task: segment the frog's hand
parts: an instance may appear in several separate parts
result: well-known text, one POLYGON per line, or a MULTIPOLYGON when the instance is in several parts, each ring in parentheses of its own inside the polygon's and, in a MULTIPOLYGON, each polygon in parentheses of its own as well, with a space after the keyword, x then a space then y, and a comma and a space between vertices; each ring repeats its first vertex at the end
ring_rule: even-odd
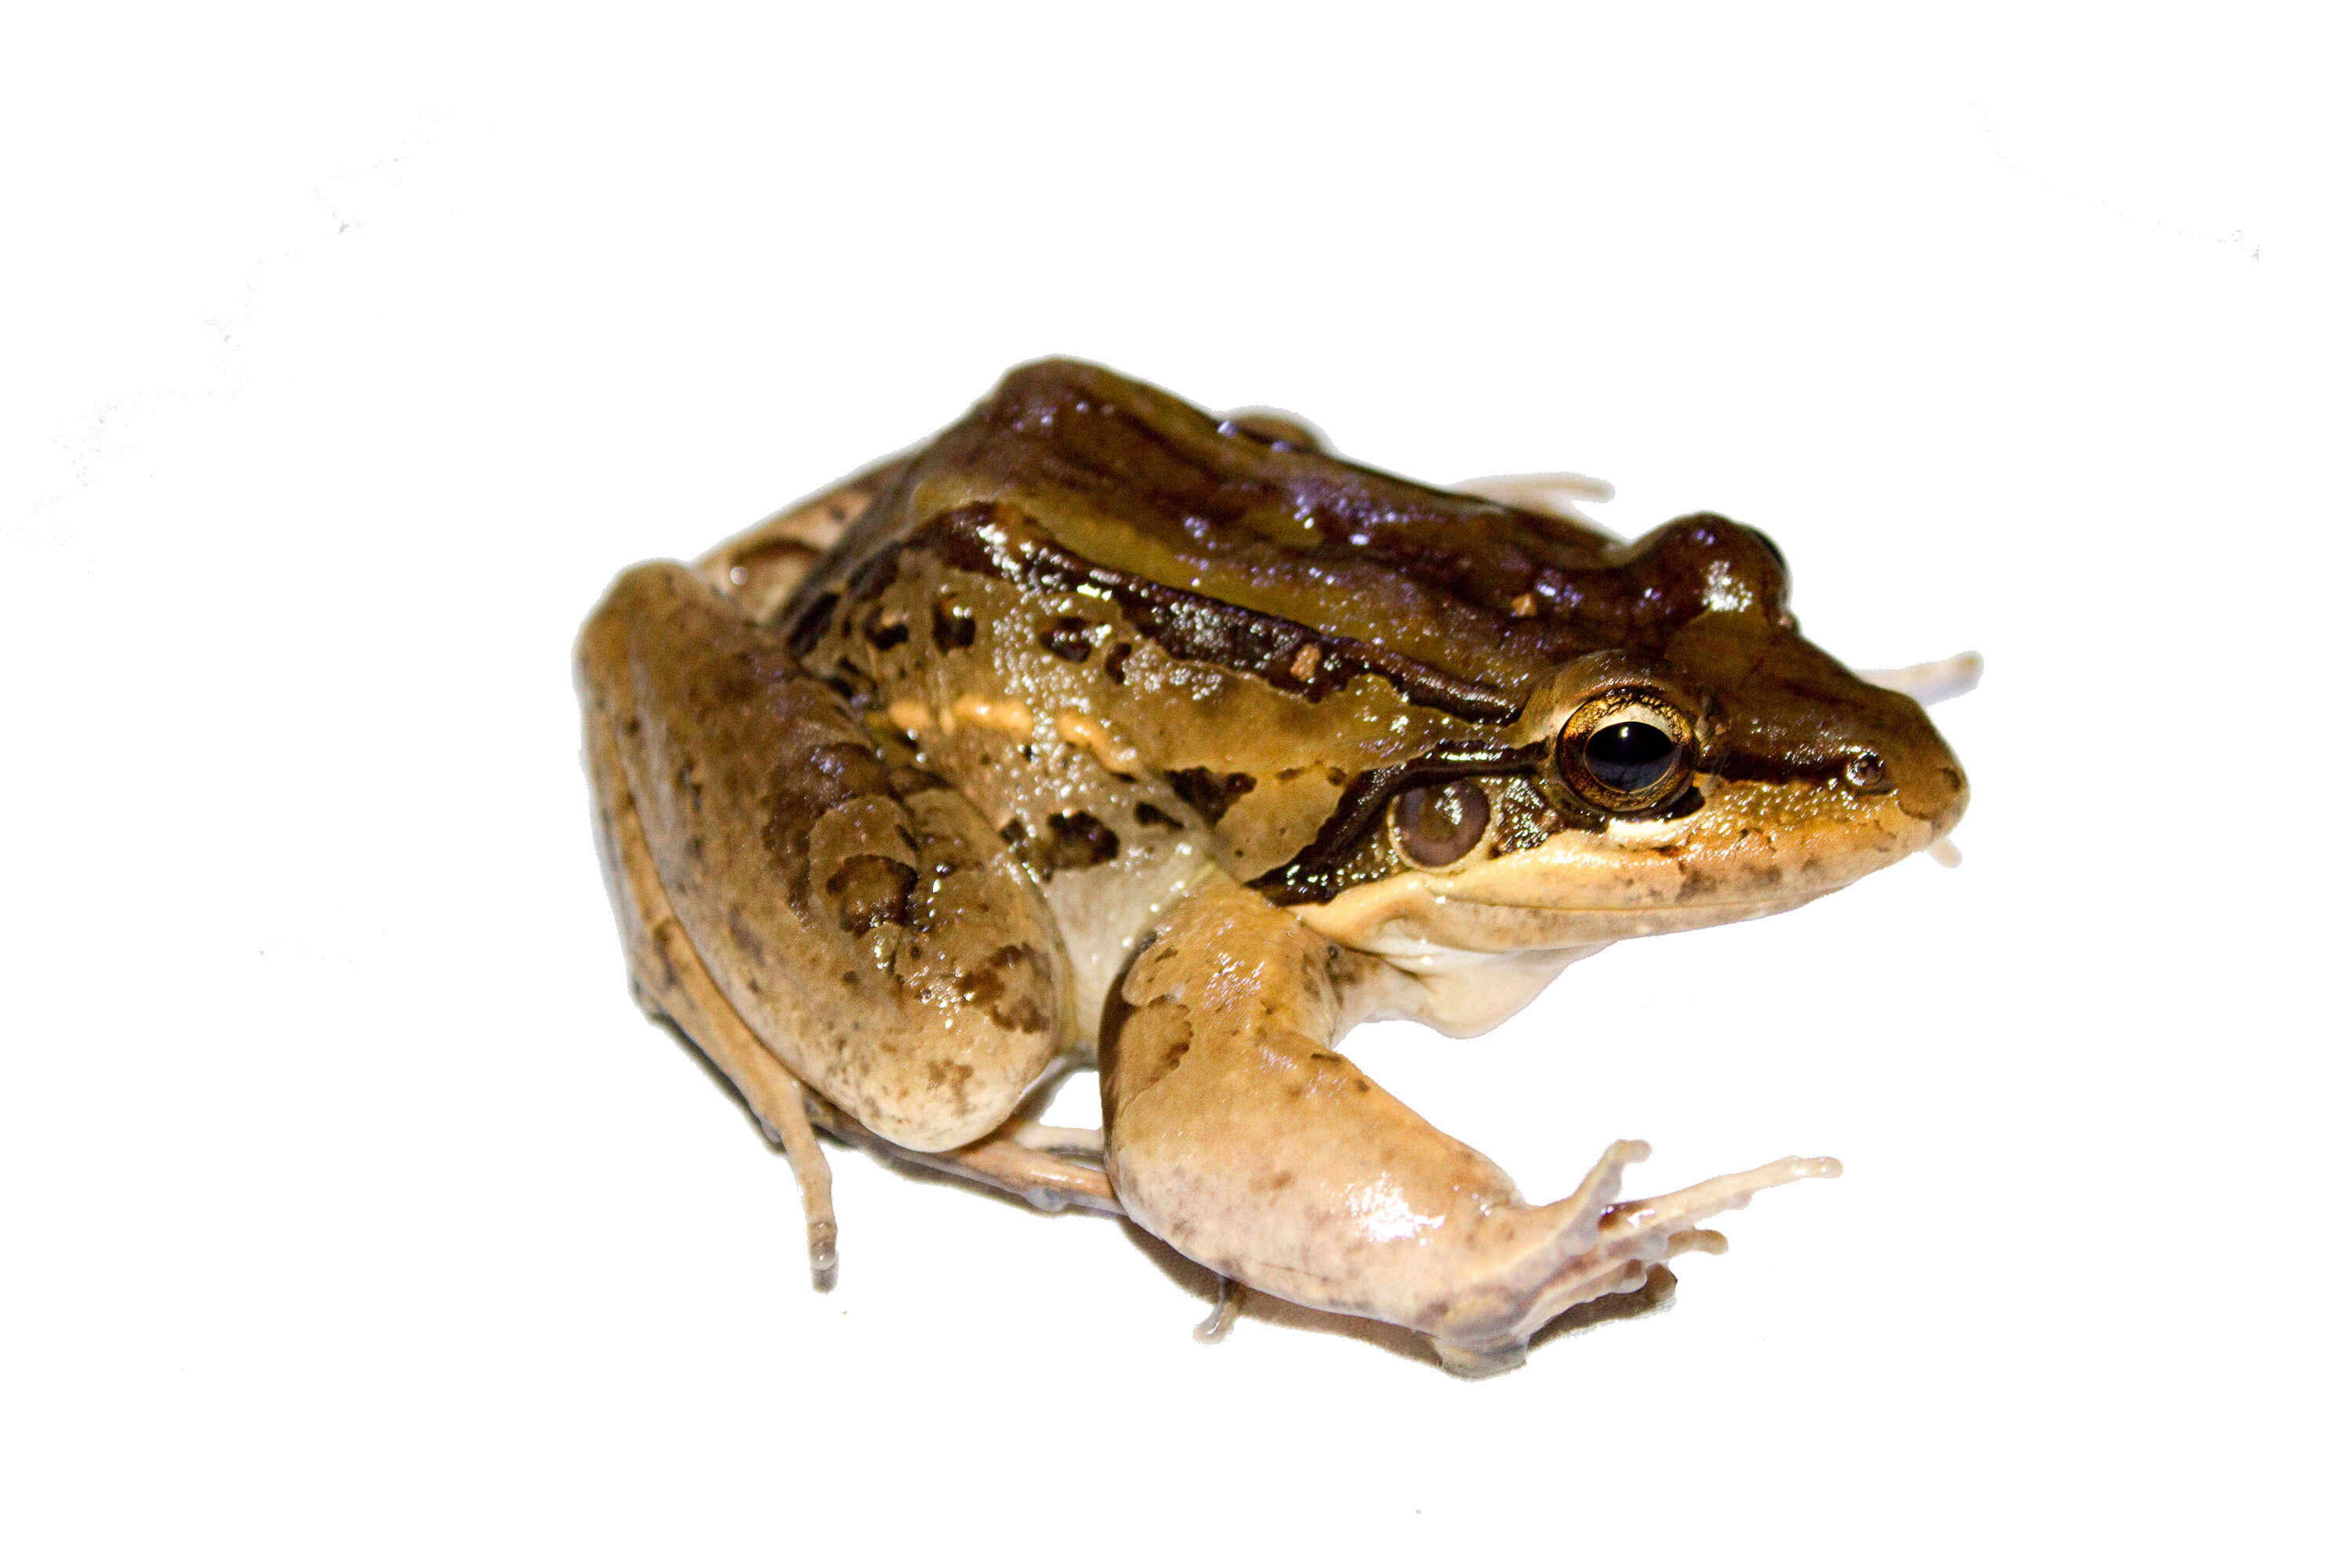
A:
POLYGON ((1568 521, 1613 540, 1615 536, 1578 507, 1577 501, 1605 503, 1614 496, 1613 486, 1605 480, 1571 471, 1485 477, 1460 481, 1448 487, 1452 490, 1514 508, 1568 521))
MULTIPOLYGON (((681 564, 656 563, 625 574, 582 632, 580 683, 612 860, 611 836, 633 830, 678 927, 728 1008, 790 1072, 882 1139, 918 1152, 961 1148, 996 1129, 1070 1036, 1066 963, 1042 900, 974 805, 928 774, 889 764, 838 694, 805 674, 787 647, 681 564)), ((614 889, 625 928, 651 923, 623 875, 614 889)), ((726 1067, 723 1045, 697 1033, 697 1043, 726 1067)))
POLYGON ((1925 707, 1969 693, 1978 685, 1983 671, 1983 659, 1975 652, 1965 652, 1944 659, 1897 668, 1859 670, 1855 672, 1863 681, 1907 695, 1925 707))
POLYGON ((1380 982, 1255 893, 1224 883, 1196 892, 1157 930, 1107 1007, 1100 1047, 1108 1174, 1119 1199, 1136 1222, 1219 1274, 1307 1306, 1381 1320, 1428 1334, 1451 1369, 1475 1373, 1514 1365, 1529 1334, 1574 1305, 1645 1284, 1650 1266, 1680 1250, 1720 1241, 1691 1226, 1773 1184, 1836 1172, 1834 1162, 1790 1160, 1635 1204, 1617 1201, 1622 1169, 1648 1153, 1639 1142, 1614 1144, 1575 1194, 1549 1206, 1526 1205, 1501 1169, 1390 1097, 1329 1046, 1352 1012, 1349 986, 1380 982))

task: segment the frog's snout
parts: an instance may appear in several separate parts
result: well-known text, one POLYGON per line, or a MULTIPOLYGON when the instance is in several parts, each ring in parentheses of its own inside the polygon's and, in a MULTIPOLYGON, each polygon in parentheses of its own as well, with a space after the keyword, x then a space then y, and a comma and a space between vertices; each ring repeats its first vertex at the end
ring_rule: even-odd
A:
POLYGON ((1868 761, 1859 768, 1849 763, 1847 782, 1858 789, 1870 789, 1856 774, 1875 775, 1876 787, 1890 794, 1903 816, 1918 825, 1919 848, 1942 840, 1963 816, 1970 795, 1967 777, 1956 756, 1923 716, 1917 732, 1903 737, 1901 744, 1884 747, 1864 754, 1868 761))

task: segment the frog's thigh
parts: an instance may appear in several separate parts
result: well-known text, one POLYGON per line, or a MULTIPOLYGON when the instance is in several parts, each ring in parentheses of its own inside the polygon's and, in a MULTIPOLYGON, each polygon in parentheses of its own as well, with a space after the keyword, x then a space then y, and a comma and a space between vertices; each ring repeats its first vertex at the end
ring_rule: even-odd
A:
POLYGON ((1119 1201, 1138 1223, 1221 1275, 1308 1306, 1383 1320, 1427 1333, 1455 1370, 1486 1371, 1508 1364, 1532 1331, 1572 1305, 1645 1283, 1648 1265, 1711 1238, 1687 1226, 1766 1186, 1829 1169, 1790 1161, 1637 1205, 1614 1205, 1622 1170, 1647 1152, 1636 1142, 1613 1145, 1577 1193, 1549 1206, 1528 1206, 1498 1166, 1418 1117, 1329 1047, 1349 1017, 1348 986, 1363 983, 1360 958, 1339 953, 1257 894, 1227 882, 1196 892, 1158 929, 1106 1009, 1100 1049, 1108 1173, 1119 1201))
POLYGON ((1043 903, 975 807, 931 776, 887 766, 837 693, 806 676, 786 646, 682 565, 656 563, 625 574, 582 632, 578 666, 589 724, 607 733, 663 894, 719 992, 761 1042, 801 1079, 884 1140, 930 1152, 966 1144, 1001 1123, 1068 1037, 1066 967, 1043 903))

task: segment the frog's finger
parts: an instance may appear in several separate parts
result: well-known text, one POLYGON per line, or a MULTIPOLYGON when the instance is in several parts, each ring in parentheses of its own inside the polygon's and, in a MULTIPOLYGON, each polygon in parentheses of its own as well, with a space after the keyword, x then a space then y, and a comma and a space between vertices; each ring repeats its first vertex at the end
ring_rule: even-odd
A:
POLYGON ((1858 670, 1855 675, 1868 683, 1910 696, 1923 706, 1928 706, 1971 692, 1982 679, 1983 658, 1976 652, 1966 652, 1939 660, 1897 668, 1858 670))
POLYGON ((1449 487, 1452 490, 1523 510, 1560 518, 1614 538, 1578 507, 1577 502, 1607 503, 1614 495, 1613 486, 1606 480, 1572 471, 1530 474, 1486 476, 1460 481, 1449 487))
MULTIPOLYGON (((1507 1340, 1525 1336, 1569 1308, 1639 1283, 1633 1271, 1687 1250, 1723 1251, 1728 1245, 1717 1233, 1690 1229, 1695 1223, 1727 1210, 1744 1208, 1757 1193, 1807 1178, 1835 1178, 1843 1173, 1839 1161, 1823 1157, 1789 1157, 1747 1172, 1723 1175, 1659 1197, 1610 1203, 1589 1224, 1568 1226, 1560 1232, 1559 1271, 1532 1294, 1517 1322, 1500 1337, 1507 1340)), ((1617 1146, 1604 1156, 1595 1173, 1609 1168, 1617 1146)), ((1574 1195, 1554 1209, 1578 1202, 1574 1195)))

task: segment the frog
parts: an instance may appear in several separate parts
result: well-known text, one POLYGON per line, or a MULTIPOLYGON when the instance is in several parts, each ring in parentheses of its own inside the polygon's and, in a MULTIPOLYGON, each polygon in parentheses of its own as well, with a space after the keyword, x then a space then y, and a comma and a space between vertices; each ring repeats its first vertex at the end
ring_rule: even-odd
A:
POLYGON ((687 562, 649 562, 622 574, 583 626, 574 658, 600 852, 636 1000, 709 1058, 787 1155, 800 1184, 812 1277, 829 1289, 839 1263, 824 1135, 1056 1207, 1120 1215, 1219 1280, 1218 1329, 1247 1291, 1409 1330, 1465 1377, 1511 1369, 1544 1326, 1612 1299, 1657 1295, 1673 1256, 1725 1246, 1703 1223, 1773 1186, 1841 1173, 1832 1158, 1790 1157, 1650 1198, 1622 1195, 1644 1142, 1612 1142, 1570 1194, 1531 1202, 1496 1162, 1419 1117, 1339 1049, 1357 1024, 1402 1018, 1466 1038, 1516 1014, 1571 964, 1617 942, 1785 912, 1925 849, 1943 853, 1969 795, 1966 776, 1918 700, 1955 671, 1855 673, 1800 635, 1784 554, 1765 533, 1710 512, 1675 518, 1629 542, 1591 521, 1559 479, 1429 486, 1349 460, 1295 415, 1210 412, 1102 366, 1062 358, 1017 366, 961 420, 687 562), (1048 1127, 1031 1110, 1071 1071, 1098 1075, 1100 1128, 1048 1127))

